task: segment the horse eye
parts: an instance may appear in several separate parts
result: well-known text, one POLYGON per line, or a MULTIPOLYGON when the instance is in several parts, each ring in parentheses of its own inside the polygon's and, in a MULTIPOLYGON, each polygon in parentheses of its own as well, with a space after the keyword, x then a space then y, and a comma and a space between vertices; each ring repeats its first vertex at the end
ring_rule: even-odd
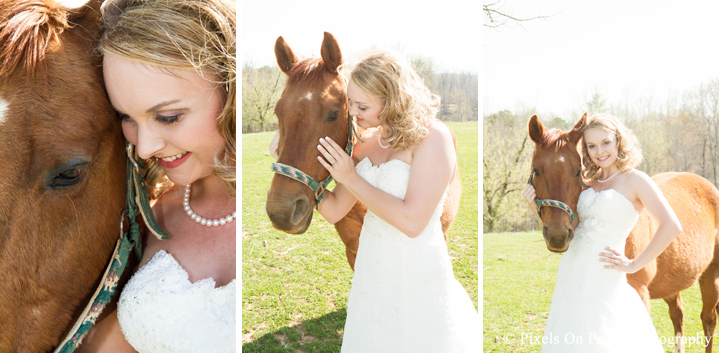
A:
POLYGON ((83 180, 86 175, 86 168, 89 164, 89 162, 83 161, 69 161, 53 168, 50 172, 46 184, 49 188, 54 190, 68 188, 78 184, 83 180))
POLYGON ((533 171, 533 172, 535 176, 539 176, 540 174, 538 169, 534 168, 533 171))
POLYGON ((338 118, 338 110, 333 110, 335 111, 330 112, 327 117, 327 122, 333 122, 337 120, 338 118))
POLYGON ((580 169, 576 174, 576 177, 580 177, 581 171, 580 169))

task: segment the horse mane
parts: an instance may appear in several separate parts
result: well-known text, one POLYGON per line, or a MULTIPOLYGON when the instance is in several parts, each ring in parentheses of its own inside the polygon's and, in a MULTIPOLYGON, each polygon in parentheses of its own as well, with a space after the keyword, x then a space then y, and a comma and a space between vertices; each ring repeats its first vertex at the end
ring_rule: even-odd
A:
POLYGON ((5 0, 0 5, 0 59, 0 77, 5 76, 24 66, 29 80, 33 80, 36 72, 44 76, 47 72, 47 65, 45 59, 45 53, 49 44, 54 41, 58 40, 59 35, 69 26, 67 18, 68 11, 61 7, 38 0, 20 1, 5 0))
POLYGON ((324 61, 320 58, 308 58, 295 63, 292 67, 288 76, 287 86, 294 84, 311 85, 324 82, 323 72, 326 70, 324 61))

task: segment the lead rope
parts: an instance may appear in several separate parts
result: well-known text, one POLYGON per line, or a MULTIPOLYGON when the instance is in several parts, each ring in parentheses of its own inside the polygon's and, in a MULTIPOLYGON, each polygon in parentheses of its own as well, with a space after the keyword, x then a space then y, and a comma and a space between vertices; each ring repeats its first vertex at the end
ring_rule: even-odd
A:
POLYGON ((59 353, 70 353, 74 352, 95 322, 106 305, 115 293, 118 282, 127 268, 130 252, 134 251, 137 260, 142 259, 142 239, 139 225, 135 217, 141 213, 146 224, 153 234, 162 240, 170 237, 158 226, 151 209, 143 177, 139 174, 140 164, 136 160, 133 146, 128 142, 127 149, 127 177, 126 208, 122 213, 120 224, 120 234, 108 266, 103 274, 101 282, 87 305, 72 328, 54 352, 59 353), (124 232, 124 220, 127 215, 130 226, 129 232, 124 232))

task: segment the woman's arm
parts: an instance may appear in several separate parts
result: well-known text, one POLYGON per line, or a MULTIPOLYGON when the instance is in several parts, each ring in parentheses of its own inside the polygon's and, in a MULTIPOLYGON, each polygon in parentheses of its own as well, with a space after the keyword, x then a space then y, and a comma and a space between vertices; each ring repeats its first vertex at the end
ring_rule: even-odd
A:
POLYGON ((97 322, 88 333, 79 346, 75 351, 79 353, 91 352, 136 353, 134 349, 126 340, 121 330, 117 317, 117 311, 115 310, 103 319, 97 322))
POLYGON ((347 154, 332 140, 320 142, 324 148, 320 148, 327 161, 320 159, 321 163, 328 169, 338 183, 342 184, 346 190, 375 214, 410 237, 416 237, 424 230, 446 189, 452 176, 456 162, 456 156, 449 129, 441 123, 435 123, 428 126, 429 134, 420 144, 413 154, 407 191, 403 200, 374 187, 357 174, 352 163, 351 169, 347 154))
POLYGON ((666 200, 661 191, 651 178, 643 172, 636 172, 631 174, 629 180, 630 185, 634 190, 639 200, 652 217, 658 222, 657 230, 645 249, 632 260, 629 260, 619 252, 613 249, 607 248, 611 253, 601 253, 600 255, 605 256, 599 260, 610 264, 605 268, 614 268, 629 273, 633 273, 643 268, 663 252, 666 248, 682 230, 681 225, 676 215, 666 200))
POLYGON ((340 220, 350 211, 357 201, 353 194, 342 185, 344 184, 337 183, 335 187, 332 191, 326 190, 323 191, 324 196, 317 209, 320 213, 329 223, 334 224, 340 220))

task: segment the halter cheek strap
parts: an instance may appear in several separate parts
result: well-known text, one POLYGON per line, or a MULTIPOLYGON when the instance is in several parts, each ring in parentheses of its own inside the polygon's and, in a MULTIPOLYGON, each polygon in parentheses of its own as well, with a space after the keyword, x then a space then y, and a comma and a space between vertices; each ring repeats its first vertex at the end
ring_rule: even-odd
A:
POLYGON ((84 338, 116 291, 118 283, 123 274, 128 267, 130 253, 134 252, 135 256, 138 261, 142 258, 142 239, 140 226, 136 217, 141 214, 148 229, 159 239, 166 239, 170 237, 158 225, 150 206, 144 180, 139 170, 142 166, 134 151, 134 146, 127 142, 127 175, 126 208, 122 214, 120 222, 120 232, 113 254, 97 288, 92 297, 71 329, 63 340, 53 352, 58 353, 73 353, 84 338), (125 218, 129 220, 130 229, 125 232, 124 227, 125 218))
MULTIPOLYGON (((534 202, 538 205, 537 212, 541 219, 541 208, 544 206, 554 207, 562 210, 569 215, 570 219, 570 223, 573 223, 576 217, 576 213, 565 203, 557 200, 547 199, 541 199, 535 198, 534 202)), ((534 171, 530 175, 527 183, 533 186, 533 181, 534 171)), ((582 180, 582 186, 586 186, 582 180)))
MULTIPOLYGON (((324 196, 323 192, 329 185, 333 179, 330 174, 324 181, 319 182, 307 174, 298 169, 291 166, 280 163, 272 163, 271 168, 275 173, 291 178, 307 186, 313 190, 315 201, 315 206, 319 205, 324 196)), ((361 142, 363 142, 358 135, 352 117, 348 115, 348 139, 345 151, 347 154, 351 156, 354 148, 354 136, 361 142)))

